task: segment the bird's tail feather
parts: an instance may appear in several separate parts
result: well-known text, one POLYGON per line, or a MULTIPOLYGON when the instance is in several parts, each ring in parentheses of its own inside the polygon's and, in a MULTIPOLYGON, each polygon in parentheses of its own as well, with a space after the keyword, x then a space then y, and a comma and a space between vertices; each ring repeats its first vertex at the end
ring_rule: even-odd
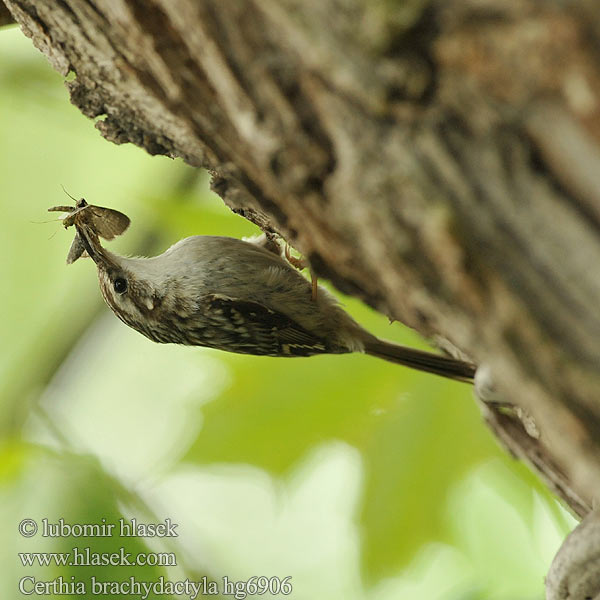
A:
POLYGON ((452 379, 467 382, 472 382, 476 369, 475 365, 464 361, 414 349, 378 339, 365 342, 365 353, 392 362, 452 379))

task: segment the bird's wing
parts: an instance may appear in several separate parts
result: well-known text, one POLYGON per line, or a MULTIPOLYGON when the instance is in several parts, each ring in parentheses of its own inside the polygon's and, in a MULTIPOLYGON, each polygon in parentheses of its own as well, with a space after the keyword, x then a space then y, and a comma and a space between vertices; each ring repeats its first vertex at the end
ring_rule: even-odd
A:
POLYGON ((288 316, 273 310, 257 302, 238 299, 216 294, 201 297, 200 309, 208 325, 198 335, 209 336, 199 344, 216 347, 225 346, 229 350, 245 353, 278 356, 308 356, 328 352, 327 343, 306 330, 288 316), (219 336, 219 343, 211 339, 213 333, 219 336))

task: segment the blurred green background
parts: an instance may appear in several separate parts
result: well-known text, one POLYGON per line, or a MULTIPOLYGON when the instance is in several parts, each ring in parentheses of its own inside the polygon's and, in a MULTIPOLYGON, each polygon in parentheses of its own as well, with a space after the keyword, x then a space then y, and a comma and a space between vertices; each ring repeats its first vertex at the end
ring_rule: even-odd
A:
MULTIPOLYGON (((118 147, 103 140, 90 122, 71 106, 63 82, 17 28, 0 29, 0 194, 3 218, 0 223, 2 353, 0 357, 1 442, 0 517, 4 539, 0 551, 0 598, 19 598, 18 581, 26 575, 41 581, 86 581, 92 576, 108 581, 201 578, 245 580, 252 576, 292 576, 293 599, 370 600, 414 599, 441 600, 543 599, 543 576, 561 540, 575 524, 530 472, 501 451, 481 420, 469 387, 362 356, 317 357, 293 360, 230 355, 207 349, 157 345, 121 324, 102 303, 93 263, 83 259, 68 268, 64 262, 74 232, 64 230, 48 206, 71 203, 60 187, 93 203, 116 208, 131 216, 132 227, 110 247, 119 253, 157 254, 182 237, 195 234, 253 235, 256 228, 233 214, 209 191, 206 175, 165 157, 150 157, 132 145, 118 147), (16 526, 24 518, 75 523, 114 523, 124 517, 155 524, 169 518, 178 524, 177 538, 60 538, 19 536, 16 526), (18 552, 69 552, 75 545, 106 553, 124 546, 130 552, 175 552, 178 567, 23 567, 18 552)), ((349 298, 341 299, 349 311, 372 332, 406 344, 425 347, 415 335, 349 298)))

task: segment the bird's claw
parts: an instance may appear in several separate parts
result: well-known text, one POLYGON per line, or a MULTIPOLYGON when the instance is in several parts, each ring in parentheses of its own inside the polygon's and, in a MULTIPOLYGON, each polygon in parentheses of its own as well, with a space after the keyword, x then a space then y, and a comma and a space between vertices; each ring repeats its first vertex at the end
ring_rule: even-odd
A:
MULTIPOLYGON (((288 262, 294 267, 299 270, 302 270, 308 266, 306 260, 300 258, 294 257, 291 253, 289 244, 286 243, 284 251, 285 257, 288 262)), ((312 301, 317 301, 318 285, 318 278, 311 270, 311 297, 312 301)))

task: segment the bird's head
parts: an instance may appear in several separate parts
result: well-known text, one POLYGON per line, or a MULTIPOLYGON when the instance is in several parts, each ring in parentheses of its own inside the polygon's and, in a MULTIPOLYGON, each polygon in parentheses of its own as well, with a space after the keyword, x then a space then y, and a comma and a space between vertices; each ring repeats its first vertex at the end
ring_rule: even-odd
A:
POLYGON ((85 223, 76 223, 76 228, 85 249, 97 266, 99 283, 102 294, 106 302, 111 309, 123 322, 147 336, 156 341, 153 324, 159 321, 164 292, 159 284, 144 264, 152 259, 127 259, 112 253, 102 246, 94 229, 85 223))

